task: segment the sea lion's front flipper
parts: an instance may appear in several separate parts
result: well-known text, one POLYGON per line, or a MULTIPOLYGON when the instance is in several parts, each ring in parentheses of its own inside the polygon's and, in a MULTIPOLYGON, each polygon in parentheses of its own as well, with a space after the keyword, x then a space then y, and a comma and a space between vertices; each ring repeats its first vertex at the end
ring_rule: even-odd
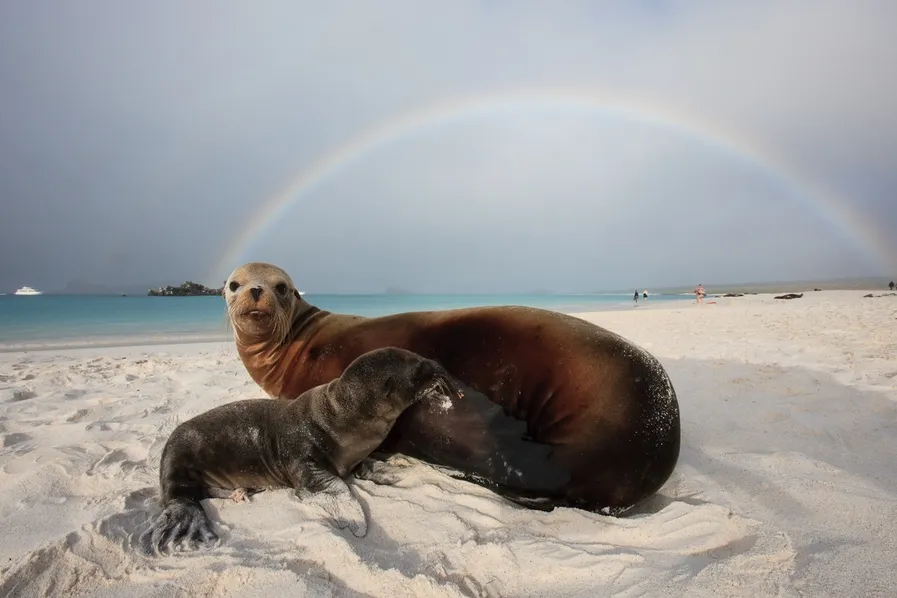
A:
POLYGON ((359 464, 352 473, 356 479, 367 481, 380 485, 392 485, 400 481, 403 477, 403 471, 420 463, 417 459, 412 460, 405 455, 400 453, 389 456, 375 452, 370 455, 359 464))
POLYGON ((210 498, 224 499, 231 500, 235 502, 249 502, 249 498, 257 493, 248 488, 237 488, 233 489, 225 488, 207 488, 207 493, 210 498))
POLYGON ((325 511, 329 520, 339 529, 348 528, 355 537, 364 537, 367 533, 367 520, 361 504, 344 480, 322 469, 318 469, 311 473, 315 483, 295 488, 295 496, 305 504, 315 505, 325 511))

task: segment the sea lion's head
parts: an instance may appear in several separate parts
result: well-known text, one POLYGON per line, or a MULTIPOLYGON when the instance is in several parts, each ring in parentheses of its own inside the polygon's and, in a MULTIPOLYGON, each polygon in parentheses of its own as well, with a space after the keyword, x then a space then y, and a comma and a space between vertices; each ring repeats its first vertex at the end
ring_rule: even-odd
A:
POLYGON ((416 394, 421 399, 439 400, 451 402, 454 398, 462 398, 463 394, 453 377, 438 363, 429 359, 423 359, 419 363, 410 365, 411 373, 411 386, 416 394))
POLYGON ((230 275, 225 283, 223 293, 227 306, 228 317, 238 343, 254 344, 264 341, 278 346, 285 341, 290 330, 295 314, 304 302, 288 274, 280 268, 271 264, 260 262, 251 262, 236 268, 230 275))
POLYGON ((408 401, 402 397, 413 397, 417 400, 425 399, 447 401, 462 397, 463 393, 450 373, 439 363, 413 352, 395 347, 387 347, 370 351, 359 356, 346 369, 341 378, 342 382, 350 384, 361 383, 366 389, 375 389, 384 395, 395 397, 399 403, 408 401))

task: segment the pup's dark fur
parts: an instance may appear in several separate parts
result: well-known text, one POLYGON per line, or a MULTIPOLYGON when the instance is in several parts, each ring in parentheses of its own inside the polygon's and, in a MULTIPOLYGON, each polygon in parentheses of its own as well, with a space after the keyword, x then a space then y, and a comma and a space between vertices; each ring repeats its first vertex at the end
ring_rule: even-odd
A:
POLYGON ((214 408, 179 425, 170 436, 161 456, 160 476, 162 513, 147 531, 153 551, 160 551, 168 545, 190 547, 214 544, 218 539, 199 501, 206 498, 240 498, 244 492, 286 487, 293 488, 298 498, 319 503, 339 528, 349 527, 355 536, 365 536, 367 527, 364 512, 343 478, 384 441, 399 416, 409 407, 422 399, 449 400, 459 392, 456 382, 438 363, 406 350, 391 347, 368 352, 354 360, 337 380, 311 389, 292 401, 242 400, 214 408))

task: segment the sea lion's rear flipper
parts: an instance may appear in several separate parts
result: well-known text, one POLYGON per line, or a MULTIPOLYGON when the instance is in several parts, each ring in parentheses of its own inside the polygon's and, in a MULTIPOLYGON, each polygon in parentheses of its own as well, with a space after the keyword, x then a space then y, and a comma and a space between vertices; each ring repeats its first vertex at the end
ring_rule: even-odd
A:
POLYGON ((500 490, 495 491, 507 500, 526 508, 548 512, 552 511, 558 506, 562 506, 559 502, 553 499, 544 497, 536 498, 522 497, 512 493, 505 493, 500 490))
MULTIPOLYGON (((427 466, 451 478, 485 487, 513 503, 531 509, 549 512, 560 506, 568 506, 568 502, 558 497, 542 495, 539 491, 530 492, 498 483, 481 475, 467 473, 453 467, 426 462, 427 466)), ((358 466, 354 473, 356 478, 380 485, 392 485, 401 480, 403 476, 401 471, 409 465, 393 463, 394 459, 368 459, 358 466)))
POLYGON ((218 541, 218 537, 211 528, 211 523, 199 502, 191 499, 181 498, 171 500, 156 520, 141 536, 141 542, 148 542, 150 551, 157 554, 163 553, 169 545, 172 549, 183 548, 194 549, 200 547, 210 548, 218 541))
POLYGON ((339 529, 348 528, 355 537, 364 537, 367 533, 367 520, 361 504, 352 492, 344 480, 322 469, 317 469, 308 475, 313 476, 314 482, 304 486, 296 487, 295 496, 305 504, 314 505, 320 508, 326 513, 329 520, 339 529))

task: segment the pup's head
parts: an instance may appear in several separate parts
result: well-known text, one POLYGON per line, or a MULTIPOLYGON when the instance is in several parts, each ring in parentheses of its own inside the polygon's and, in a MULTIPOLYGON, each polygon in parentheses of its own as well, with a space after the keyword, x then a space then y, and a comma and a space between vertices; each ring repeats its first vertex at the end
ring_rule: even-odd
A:
POLYGON ((387 347, 365 353, 352 362, 341 378, 365 380, 368 387, 394 397, 400 402, 409 403, 424 399, 435 399, 449 401, 463 396, 462 392, 449 372, 437 362, 410 351, 394 347, 387 347))

